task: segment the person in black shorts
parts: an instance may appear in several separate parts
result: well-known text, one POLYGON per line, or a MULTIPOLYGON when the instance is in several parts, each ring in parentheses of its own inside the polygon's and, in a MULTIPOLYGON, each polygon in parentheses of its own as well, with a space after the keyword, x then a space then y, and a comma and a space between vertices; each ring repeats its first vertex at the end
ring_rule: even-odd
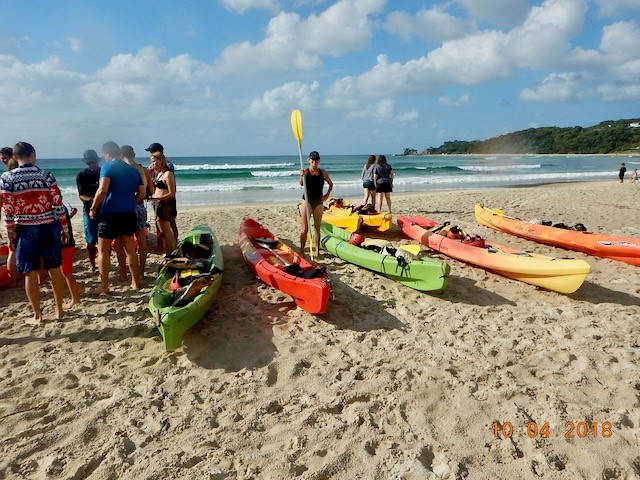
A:
POLYGON ((101 282, 100 293, 107 293, 109 289, 110 256, 113 239, 119 239, 125 251, 132 279, 130 288, 139 289, 139 268, 137 255, 133 239, 137 227, 136 206, 137 202, 143 199, 146 193, 140 173, 122 160, 120 147, 115 142, 106 142, 102 149, 106 164, 101 167, 99 187, 90 209, 90 216, 95 219, 100 208, 98 231, 98 260, 101 282))
POLYGON ((98 235, 98 220, 90 218, 89 212, 94 198, 99 186, 100 174, 99 158, 97 154, 94 150, 89 149, 83 152, 83 161, 88 167, 77 174, 76 181, 79 197, 83 204, 83 215, 84 233, 87 246, 87 253, 91 269, 95 272, 97 269, 96 262, 98 235))
POLYGON ((392 213, 391 208, 391 201, 390 194, 393 189, 393 182, 395 175, 395 173, 392 168, 387 162, 386 156, 380 154, 374 172, 374 181, 378 198, 377 212, 382 212, 382 205, 383 197, 385 197, 389 212, 392 213))
POLYGON ((309 168, 300 171, 299 185, 303 186, 303 178, 307 190, 303 196, 303 200, 307 198, 306 193, 308 193, 308 202, 303 201, 301 207, 301 223, 302 229, 300 237, 300 241, 301 247, 300 252, 303 256, 309 229, 308 220, 308 216, 313 215, 315 235, 314 242, 315 252, 319 252, 320 236, 320 227, 324 208, 323 203, 329 196, 333 188, 333 183, 325 170, 319 168, 319 164, 321 159, 318 151, 312 151, 308 158, 309 168), (327 192, 323 193, 325 181, 329 186, 327 192), (310 211, 306 210, 310 207, 310 211))
POLYGON ((176 247, 177 242, 173 230, 172 226, 175 222, 177 214, 176 199, 176 184, 174 174, 168 169, 166 157, 160 152, 155 152, 151 157, 152 161, 151 166, 155 174, 155 178, 150 186, 152 193, 151 199, 154 203, 154 208, 156 216, 156 224, 158 231, 158 238, 162 240, 163 250, 165 254, 170 254, 176 247))

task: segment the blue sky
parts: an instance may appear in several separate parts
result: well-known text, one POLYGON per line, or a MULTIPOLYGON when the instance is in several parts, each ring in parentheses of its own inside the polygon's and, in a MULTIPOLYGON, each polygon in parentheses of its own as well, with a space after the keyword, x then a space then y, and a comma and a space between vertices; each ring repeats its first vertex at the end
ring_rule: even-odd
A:
POLYGON ((640 116, 640 0, 455 0, 440 2, 397 0, 254 0, 110 1, 58 0, 54 2, 1 0, 0 75, 0 143, 7 146, 22 140, 33 143, 40 157, 73 157, 108 140, 132 145, 140 155, 150 142, 164 143, 167 155, 294 155, 298 150, 289 125, 290 112, 297 107, 303 112, 303 152, 314 149, 326 154, 400 153, 405 147, 421 150, 451 140, 475 140, 537 126, 590 126, 601 121, 640 116))

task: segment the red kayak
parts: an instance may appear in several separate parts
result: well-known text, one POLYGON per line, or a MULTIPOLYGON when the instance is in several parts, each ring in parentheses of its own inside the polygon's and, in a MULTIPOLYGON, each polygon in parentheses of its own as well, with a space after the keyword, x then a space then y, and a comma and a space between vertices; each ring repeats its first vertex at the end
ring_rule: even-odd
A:
POLYGON ((299 307, 312 314, 321 314, 325 312, 332 294, 332 286, 324 268, 303 258, 290 247, 283 243, 268 230, 253 219, 244 219, 239 230, 239 243, 245 260, 250 269, 265 283, 291 296, 299 307))
POLYGON ((12 280, 9 275, 7 261, 8 259, 9 249, 8 245, 4 244, 0 246, 0 287, 10 284, 12 280))

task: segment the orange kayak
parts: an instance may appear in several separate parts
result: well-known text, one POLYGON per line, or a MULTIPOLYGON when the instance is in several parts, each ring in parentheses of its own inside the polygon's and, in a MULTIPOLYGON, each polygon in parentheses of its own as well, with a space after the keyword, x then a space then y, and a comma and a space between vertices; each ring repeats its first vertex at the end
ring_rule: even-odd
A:
POLYGON ((249 268, 266 284, 291 296, 299 307, 312 314, 321 314, 325 312, 332 294, 332 285, 323 267, 306 260, 253 219, 244 219, 239 230, 239 241, 243 256, 249 268))
POLYGON ((536 242, 582 252, 592 255, 624 262, 640 267, 640 238, 617 236, 613 235, 585 232, 530 223, 504 215, 499 209, 490 209, 478 204, 475 207, 475 217, 478 222, 489 227, 536 242))
POLYGON ((449 238, 437 222, 421 216, 408 217, 397 215, 398 224, 404 233, 411 238, 434 250, 460 261, 489 270, 498 274, 536 286, 561 293, 573 293, 581 286, 590 270, 589 264, 583 260, 571 259, 560 259, 523 251, 493 243, 489 243, 478 237, 449 238))

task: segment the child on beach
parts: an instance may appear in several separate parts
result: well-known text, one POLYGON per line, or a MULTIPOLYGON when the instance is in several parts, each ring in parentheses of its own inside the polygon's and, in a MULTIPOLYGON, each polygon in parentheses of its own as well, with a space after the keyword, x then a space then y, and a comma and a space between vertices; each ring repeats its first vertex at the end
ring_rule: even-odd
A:
POLYGON ((63 308, 68 309, 80 302, 80 288, 73 275, 73 259, 76 245, 74 240, 71 222, 71 218, 77 213, 77 208, 71 207, 70 213, 65 204, 63 206, 69 229, 68 241, 62 243, 62 261, 61 270, 66 282, 67 287, 71 295, 71 301, 65 304, 63 308))
POLYGON ((638 174, 637 169, 634 169, 631 175, 630 179, 630 183, 636 184, 638 180, 638 174))

